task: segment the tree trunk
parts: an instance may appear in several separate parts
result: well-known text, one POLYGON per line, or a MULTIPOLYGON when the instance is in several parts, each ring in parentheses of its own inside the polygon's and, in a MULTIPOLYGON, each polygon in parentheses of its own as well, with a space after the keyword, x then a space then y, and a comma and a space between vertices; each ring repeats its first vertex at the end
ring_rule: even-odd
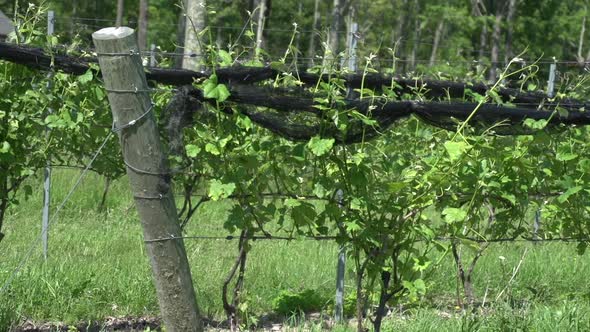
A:
MULTIPOLYGON (((300 49, 301 39, 301 33, 297 33, 295 37, 294 45, 295 49, 292 53, 294 64, 298 65, 300 49)), ((298 11, 297 18, 298 20, 302 18, 303 6, 303 2, 299 0, 298 7, 298 11)))
POLYGON ((121 27, 122 26, 122 22, 124 6, 124 0, 118 0, 117 3, 117 8, 116 25, 117 27, 121 27))
POLYGON ((508 63, 514 56, 512 46, 513 39, 514 23, 514 19, 516 8, 516 0, 509 0, 508 7, 506 22, 506 26, 507 30, 506 33, 505 56, 505 62, 508 63))
MULTIPOLYGON (((72 9, 72 17, 77 17, 78 5, 78 0, 73 0, 71 1, 72 9)), ((75 22, 76 22, 73 18, 70 22, 70 28, 69 35, 71 39, 73 39, 75 34, 75 22)))
POLYGON ((216 45, 217 49, 222 50, 224 46, 223 45, 223 41, 222 32, 223 34, 221 27, 219 27, 217 28, 216 45))
POLYGON ((383 319, 387 313, 386 307, 388 300, 389 302, 390 296, 388 290, 390 286, 391 277, 391 273, 388 271, 381 271, 381 287, 378 305, 375 314, 375 319, 373 323, 374 329, 375 332, 380 332, 383 319))
POLYGON ((480 35, 480 39, 478 55, 478 60, 481 61, 485 57, 487 48, 488 48, 488 43, 487 39, 488 35, 488 30, 487 23, 484 23, 480 35))
POLYGON ((185 13, 187 6, 187 0, 183 0, 183 9, 180 13, 178 18, 177 27, 177 46, 175 50, 176 55, 174 59, 174 64, 176 68, 182 68, 183 62, 183 56, 179 54, 184 54, 185 33, 186 21, 186 13, 185 13))
POLYGON ((184 53, 182 64, 182 68, 197 71, 202 71, 204 63, 204 49, 198 35, 206 27, 206 4, 205 0, 187 0, 185 28, 184 53))
POLYGON ((139 6, 138 27, 138 44, 141 51, 147 50, 147 38, 148 16, 148 4, 149 0, 140 0, 139 6))
POLYGON ((106 204, 106 200, 108 195, 112 179, 108 177, 105 177, 105 183, 103 192, 101 200, 99 204, 98 211, 99 212, 103 212, 105 208, 106 204))
MULTIPOLYGON (((410 10, 409 7, 410 5, 409 0, 402 0, 398 9, 397 5, 399 2, 399 0, 392 0, 392 7, 394 11, 399 13, 397 21, 397 26, 395 32, 392 33, 392 38, 391 42, 394 49, 395 47, 395 52, 394 56, 400 59, 403 55, 402 53, 403 47, 400 45, 405 45, 405 38, 407 27, 407 22, 406 18, 408 15, 410 10)), ((403 70, 407 69, 404 62, 400 67, 403 70)))
POLYGON ((497 78, 497 71, 499 59, 499 52, 501 29, 501 25, 503 18, 503 14, 498 10, 496 14, 492 36, 492 43, 491 56, 490 61, 491 59, 491 65, 489 75, 489 81, 495 81, 497 78))
MULTIPOLYGON (((480 61, 485 57, 485 51, 487 47, 487 34, 488 36, 487 20, 483 17, 486 12, 485 5, 481 4, 479 0, 471 0, 472 8, 472 15, 475 17, 480 17, 482 26, 479 38, 479 48, 477 54, 477 60, 480 61)), ((476 55, 474 51, 474 57, 476 55)))
POLYGON ((442 18, 437 26, 434 37, 432 50, 430 58, 429 64, 431 67, 435 65, 437 56, 437 53, 440 41, 444 28, 445 23, 443 19, 442 18))
POLYGON ((158 129, 153 111, 146 113, 152 106, 149 90, 141 58, 132 52, 138 48, 133 29, 123 28, 106 28, 93 33, 92 37, 97 51, 99 63, 105 86, 122 92, 108 92, 108 98, 113 115, 113 121, 117 124, 124 161, 127 166, 127 173, 142 226, 145 246, 149 257, 162 318, 167 332, 203 331, 202 322, 197 304, 189 265, 178 219, 167 158, 161 143, 158 129))
POLYGON ((422 24, 418 14, 419 14, 420 10, 420 5, 419 0, 414 0, 414 14, 415 18, 414 23, 414 34, 412 50, 410 55, 409 64, 410 70, 414 70, 416 65, 416 57, 418 50, 419 44, 420 44, 422 24))
POLYGON ((396 26, 392 32, 391 41, 392 46, 397 42, 403 39, 406 22, 406 18, 408 10, 408 0, 401 0, 401 4, 399 0, 392 0, 392 11, 399 13, 396 22, 396 26))
POLYGON ((254 0, 254 7, 253 11, 255 14, 253 18, 255 20, 257 29, 256 32, 255 55, 258 58, 262 49, 265 45, 264 36, 264 28, 266 19, 267 11, 267 0, 254 0))
POLYGON ((318 26, 320 18, 319 8, 319 4, 320 0, 315 0, 314 7, 314 13, 312 27, 312 32, 310 37, 309 50, 308 49, 309 65, 310 67, 314 65, 314 58, 316 54, 315 48, 316 40, 315 41, 316 34, 318 30, 318 26))
POLYGON ((342 0, 334 0, 333 5, 331 17, 331 24, 329 34, 329 40, 328 44, 333 58, 335 59, 340 50, 339 35, 342 25, 342 0))
POLYGON ((587 9, 585 6, 584 11, 584 15, 582 21, 580 33, 579 38, 578 48, 576 57, 579 64, 582 65, 584 64, 585 60, 583 53, 585 35, 587 16, 587 9))

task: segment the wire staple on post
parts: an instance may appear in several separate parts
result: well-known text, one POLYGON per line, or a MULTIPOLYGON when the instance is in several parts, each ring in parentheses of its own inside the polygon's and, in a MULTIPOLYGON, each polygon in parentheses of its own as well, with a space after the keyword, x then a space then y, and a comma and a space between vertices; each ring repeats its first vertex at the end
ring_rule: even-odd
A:
POLYGON ((132 120, 125 124, 118 127, 114 124, 116 123, 114 121, 111 130, 116 133, 120 132, 124 129, 131 127, 137 124, 137 122, 141 120, 146 116, 152 111, 155 104, 152 102, 149 108, 141 115, 136 119, 132 120))
POLYGON ((140 55, 140 52, 136 50, 131 50, 127 53, 108 53, 110 52, 104 53, 96 53, 97 56, 129 56, 140 55))
POLYGON ((106 91, 110 93, 130 93, 134 94, 141 93, 152 93, 157 91, 157 89, 138 89, 136 86, 134 90, 121 90, 115 89, 105 88, 105 92, 106 91))
POLYGON ((154 200, 162 200, 165 194, 159 193, 158 192, 157 196, 151 196, 137 195, 133 195, 133 198, 136 199, 154 200))
POLYGON ((163 172, 165 173, 159 172, 153 172, 141 169, 138 168, 130 164, 125 160, 124 161, 125 166, 126 166, 132 170, 137 173, 148 175, 159 176, 170 176, 173 174, 170 172, 163 172))

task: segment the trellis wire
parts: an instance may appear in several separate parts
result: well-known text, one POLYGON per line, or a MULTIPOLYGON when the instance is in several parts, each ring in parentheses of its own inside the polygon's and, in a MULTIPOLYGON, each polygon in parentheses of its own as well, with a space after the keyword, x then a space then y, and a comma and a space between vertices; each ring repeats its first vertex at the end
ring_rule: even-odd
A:
MULTIPOLYGON (((458 241, 465 241, 477 243, 537 243, 574 242, 582 243, 585 242, 590 242, 590 238, 563 237, 557 238, 540 238, 518 237, 510 237, 506 238, 490 239, 463 237, 437 237, 431 240, 418 240, 415 242, 439 241, 443 242, 458 241)), ((229 235, 191 235, 176 237, 166 237, 144 240, 145 243, 156 242, 160 242, 184 239, 182 240, 227 240, 225 241, 239 240, 241 236, 231 234, 229 235)), ((251 236, 247 238, 250 240, 268 240, 291 241, 311 240, 318 241, 333 241, 339 238, 338 236, 276 236, 271 234, 270 236, 263 235, 257 236, 251 236)))
MULTIPOLYGON (((590 61, 560 60, 545 58, 527 58, 512 64, 520 64, 541 65, 552 64, 559 65, 582 66, 590 65, 590 61)), ((149 58, 154 55, 165 57, 172 57, 203 58, 213 55, 198 53, 185 49, 185 52, 157 51, 143 51, 139 54, 145 58, 149 58)), ((506 65, 510 62, 502 61, 492 61, 476 59, 435 59, 434 62, 452 65, 461 64, 463 65, 468 64, 477 65, 481 64, 486 65, 506 65)), ((430 63, 430 59, 411 59, 396 57, 395 59, 388 56, 383 57, 377 57, 370 61, 377 64, 383 64, 406 63, 412 62, 417 63, 430 63)), ((303 65, 307 64, 311 61, 322 61, 322 53, 312 57, 308 56, 297 56, 297 63, 303 65)), ((92 48, 76 48, 77 52, 88 54, 96 54, 96 50, 92 48)), ((278 61, 283 56, 278 56, 265 59, 267 61, 278 61)), ((54 47, 68 50, 70 46, 61 44, 54 47)), ((342 57, 346 60, 350 59, 347 57, 342 57)), ((287 61, 288 65, 292 61, 287 61)))
POLYGON ((48 220, 47 228, 44 228, 42 234, 34 239, 30 245, 29 248, 17 266, 0 289, 0 294, 4 293, 13 280, 23 267, 33 253, 33 251, 48 231, 49 228, 65 205, 68 202, 72 195, 81 183, 84 177, 90 169, 93 163, 114 133, 111 130, 84 169, 79 175, 77 180, 58 207, 49 221, 48 220))
MULTIPOLYGON (((137 118, 119 126, 117 126, 113 121, 112 129, 106 137, 93 156, 81 173, 75 183, 67 194, 62 202, 58 207, 39 237, 33 240, 28 250, 15 269, 0 289, 0 294, 4 293, 4 292, 32 254, 35 247, 43 238, 48 231, 49 227, 55 220, 59 213, 68 201, 81 182, 84 177, 91 168, 94 162, 108 141, 114 134, 119 132, 124 129, 128 128, 135 125, 149 113, 153 110, 153 102, 148 109, 137 118)), ((128 93, 137 93, 137 90, 129 90, 128 93)), ((125 54, 125 56, 132 56, 135 54, 125 54)))
MULTIPOLYGON (((393 60, 382 59, 390 62, 396 61, 401 62, 428 63, 432 62, 439 63, 468 63, 477 62, 477 60, 472 61, 468 60, 463 61, 439 59, 399 59, 393 60)), ((116 20, 108 19, 77 17, 60 17, 53 20, 62 23, 67 23, 79 21, 90 22, 113 22, 116 20)), ((455 50, 460 49, 472 52, 490 54, 490 51, 482 50, 471 47, 458 47, 453 44, 444 44, 439 44, 439 49, 455 50)), ((396 42, 404 44, 409 44, 434 45, 434 43, 422 41, 415 41, 405 38, 401 38, 396 42)), ((214 26, 207 26, 211 29, 230 30, 244 30, 243 26, 214 26)), ((193 57, 204 57, 202 55, 191 53, 187 54, 168 52, 167 55, 178 57, 184 56, 193 57)), ((294 29, 285 29, 265 28, 264 31, 269 32, 294 32, 294 29)), ((546 60, 536 61, 531 58, 528 62, 534 62, 540 64, 549 64, 554 62, 550 60, 546 60)), ((573 61, 558 61, 557 64, 580 64, 580 62, 572 60, 573 61)), ((311 30, 297 30, 298 33, 318 33, 321 31, 311 30)), ((84 25, 94 28, 103 28, 105 25, 93 25, 84 23, 84 25)), ((494 64, 498 65, 507 63, 504 61, 499 61, 491 62, 487 61, 486 63, 494 64)), ((176 27, 176 24, 156 23, 151 23, 151 25, 167 25, 176 27)), ((350 34, 350 32, 345 30, 340 30, 336 33, 343 34, 350 34)), ((301 60, 314 60, 315 58, 309 58, 302 57, 301 60)), ((588 62, 583 62, 583 64, 588 64, 588 62)))

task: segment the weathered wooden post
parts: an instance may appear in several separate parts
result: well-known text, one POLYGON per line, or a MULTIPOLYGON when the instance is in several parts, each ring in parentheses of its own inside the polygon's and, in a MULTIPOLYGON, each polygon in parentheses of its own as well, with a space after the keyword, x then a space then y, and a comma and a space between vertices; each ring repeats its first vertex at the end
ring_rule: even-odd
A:
POLYGON ((177 217, 177 212, 171 186, 171 178, 166 156, 163 151, 153 112, 146 79, 133 29, 127 27, 111 28, 95 31, 92 36, 96 48, 102 75, 113 115, 115 130, 119 133, 121 148, 136 206, 141 219, 145 243, 153 274, 162 318, 167 331, 202 331, 203 329, 192 281, 189 265, 177 217))

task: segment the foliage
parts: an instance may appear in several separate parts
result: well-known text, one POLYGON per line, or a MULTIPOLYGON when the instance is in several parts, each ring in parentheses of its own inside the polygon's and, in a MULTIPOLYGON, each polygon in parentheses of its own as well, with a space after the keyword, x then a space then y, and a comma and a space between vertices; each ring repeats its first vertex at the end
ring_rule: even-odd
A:
POLYGON ((301 313, 320 312, 327 302, 316 290, 307 289, 302 291, 296 292, 285 290, 281 291, 273 301, 273 309, 276 313, 287 316, 296 315, 301 313))
MULTIPOLYGON (((357 288, 356 301, 357 315, 361 318, 364 308, 378 308, 376 315, 382 315, 386 307, 401 304, 412 305, 424 299, 429 289, 429 278, 440 266, 434 257, 447 255, 451 248, 445 239, 477 252, 476 242, 508 237, 532 236, 528 220, 531 206, 543 209, 543 237, 564 236, 587 238, 590 234, 588 215, 590 156, 587 146, 588 128, 545 129, 545 122, 526 121, 529 132, 517 137, 498 136, 502 123, 478 132, 466 121, 450 131, 432 127, 415 118, 404 119, 375 139, 352 145, 339 145, 324 132, 306 142, 286 141, 253 124, 243 111, 273 112, 227 101, 231 92, 217 78, 213 69, 246 57, 249 45, 240 45, 235 49, 208 45, 210 67, 214 73, 206 80, 193 83, 215 102, 199 108, 195 123, 184 130, 185 155, 171 157, 176 169, 174 181, 186 196, 181 215, 188 220, 205 200, 233 199, 229 211, 222 219, 225 229, 270 237, 274 234, 293 236, 335 236, 339 244, 345 246, 354 266, 357 288), (195 191, 205 196, 196 202, 195 191)), ((8 205, 19 203, 16 191, 22 183, 25 195, 33 191, 23 180, 35 174, 50 161, 83 164, 110 129, 105 95, 93 70, 75 79, 59 73, 49 78, 12 64, 2 63, 0 88, 7 92, 0 104, 0 211, 0 220, 8 205), (43 90, 50 80, 54 85, 43 90)), ((480 17, 470 17, 464 1, 422 2, 424 11, 409 6, 399 12, 384 10, 386 1, 374 1, 368 11, 359 13, 361 21, 378 11, 384 22, 398 22, 430 31, 436 27, 433 17, 439 15, 450 24, 447 37, 457 48, 440 50, 449 61, 474 60, 473 44, 485 26, 491 28, 494 17, 489 13, 480 17), (404 13, 412 13, 413 22, 400 22, 404 13)), ((394 85, 373 90, 362 87, 351 92, 337 76, 346 72, 336 70, 328 72, 329 79, 303 89, 316 97, 316 108, 323 114, 323 129, 333 124, 345 136, 355 119, 366 130, 376 125, 369 116, 338 108, 351 93, 375 105, 383 100, 429 100, 428 88, 405 94, 394 85)), ((565 17, 565 8, 553 0, 536 5, 520 1, 518 11, 529 10, 514 22, 516 49, 539 36, 524 38, 535 29, 547 32, 545 42, 530 44, 530 57, 541 56, 547 40, 565 39, 568 47, 550 47, 545 54, 570 58, 576 19, 563 26, 563 31, 552 33, 548 21, 565 17)), ((370 47, 395 36, 392 30, 383 28, 366 32, 360 53, 365 75, 381 69, 380 58, 391 57, 394 63, 388 67, 390 74, 398 73, 396 50, 370 47)), ((404 67, 440 78, 481 78, 484 70, 454 63, 431 66, 404 67)), ((280 294, 276 301, 276 310, 283 313, 316 309, 320 299, 310 291, 280 294)), ((271 59, 280 47, 284 55, 273 65, 289 69, 297 51, 297 30, 268 38, 274 41, 265 56, 271 59)), ((510 79, 522 89, 536 89, 536 65, 516 69, 512 61, 498 82, 510 79)), ((52 38, 44 39, 42 32, 32 24, 19 29, 21 41, 50 48, 58 43, 52 38)), ((123 172, 114 160, 114 141, 106 154, 93 165, 101 173, 114 178, 123 172)), ((582 75, 558 92, 556 101, 569 96, 587 96, 582 75)), ((432 50, 416 35, 399 50, 423 58, 432 50)), ((279 75, 265 85, 275 88, 292 89, 299 86, 296 66, 292 75, 279 75)), ((468 100, 483 103, 502 103, 494 90, 483 96, 470 92, 462 99, 440 98, 447 103, 468 100)), ((239 17, 235 7, 213 3, 211 8, 220 8, 219 24, 229 24, 227 17, 239 17)), ((153 96, 159 110, 164 108, 170 95, 169 91, 153 96)), ((274 12, 292 6, 294 1, 275 2, 274 12)), ((305 121, 305 115, 296 115, 290 120, 305 121)), ((583 253, 587 244, 582 240, 578 252, 583 253)), ((32 18, 41 16, 32 5, 32 18)), ((216 36, 209 30, 211 45, 216 36)), ((566 8, 578 8, 578 2, 566 8)), ((490 62, 485 56, 480 63, 490 62)))
MULTIPOLYGON (((0 194, 0 229, 7 208, 19 202, 16 194, 19 189, 24 189, 25 199, 33 192, 31 186, 23 182, 29 177, 38 174, 39 170, 50 164, 77 166, 84 165, 87 159, 102 141, 109 129, 109 115, 101 110, 107 107, 104 91, 97 84, 92 70, 77 78, 60 73, 50 74, 36 73, 25 67, 6 62, 0 62, 1 87, 4 92, 0 105, 0 194)), ((21 27, 18 37, 21 42, 51 47, 57 43, 56 38, 45 37, 37 25, 45 8, 30 5, 22 16, 22 20, 29 23, 21 27)), ((113 161, 113 153, 106 152, 94 165, 94 169, 112 178, 119 176, 122 172, 121 166, 113 161)), ((107 148, 113 151, 115 142, 110 142, 107 148)))

